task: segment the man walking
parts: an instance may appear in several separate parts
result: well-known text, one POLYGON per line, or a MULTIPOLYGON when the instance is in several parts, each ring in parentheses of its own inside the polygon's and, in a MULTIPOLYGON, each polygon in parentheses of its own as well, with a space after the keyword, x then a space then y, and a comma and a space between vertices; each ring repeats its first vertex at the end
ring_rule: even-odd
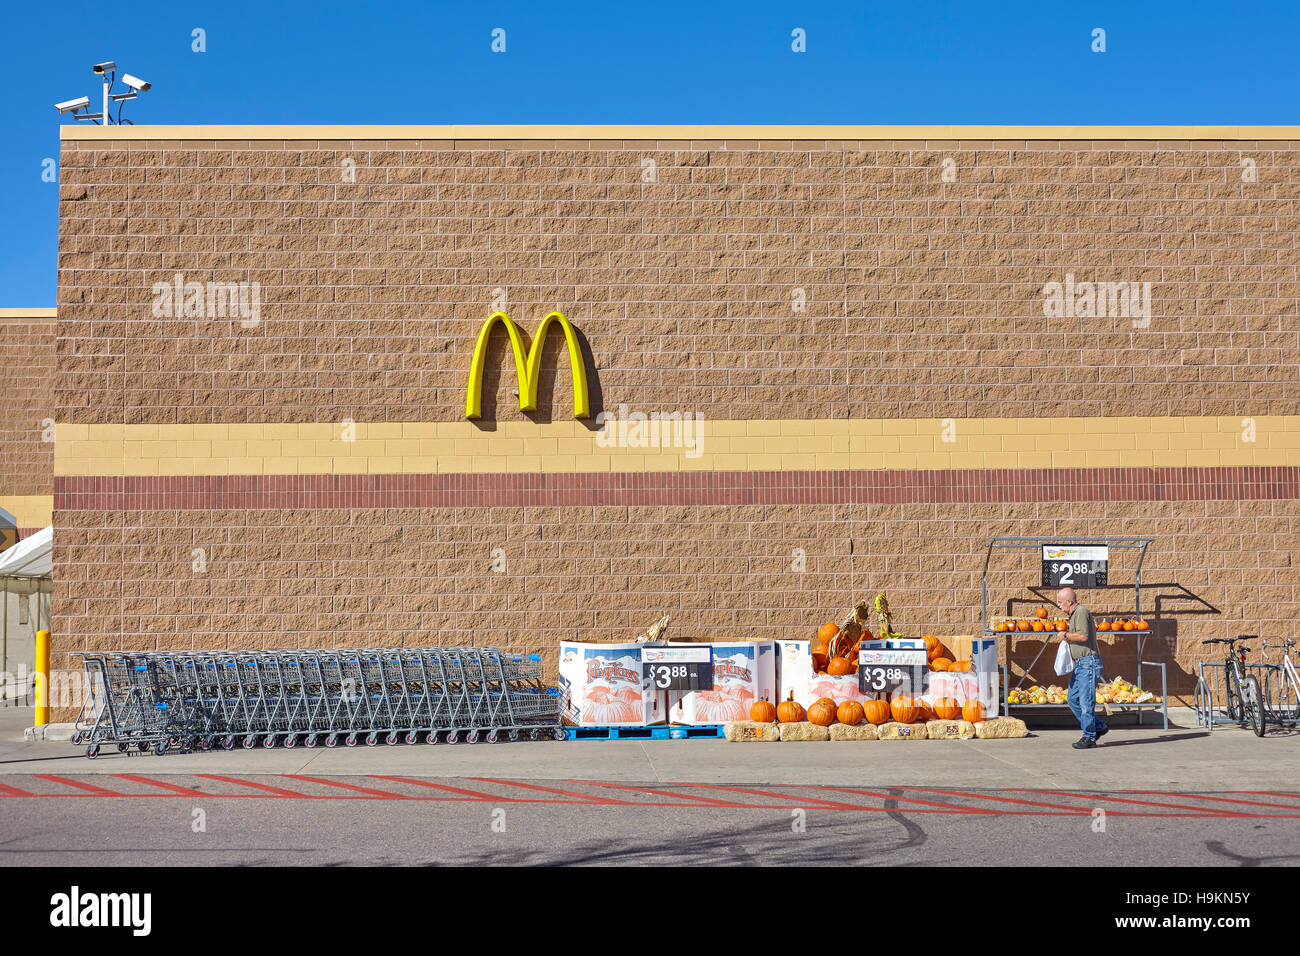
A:
POLYGON ((1101 676, 1101 664, 1097 642, 1095 624, 1088 609, 1078 604, 1075 590, 1065 587, 1056 593, 1057 604, 1069 615, 1068 630, 1060 635, 1069 647, 1074 666, 1070 676, 1067 699, 1070 708, 1080 723, 1083 737, 1072 745, 1074 749, 1087 749, 1095 747, 1098 739, 1108 733, 1108 726, 1094 715, 1096 688, 1101 676))

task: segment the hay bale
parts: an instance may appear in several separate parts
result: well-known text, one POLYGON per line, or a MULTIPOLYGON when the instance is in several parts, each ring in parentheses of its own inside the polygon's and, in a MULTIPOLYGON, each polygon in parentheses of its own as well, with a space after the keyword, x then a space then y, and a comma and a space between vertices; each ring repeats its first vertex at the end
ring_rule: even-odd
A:
POLYGON ((927 726, 925 723, 918 723, 906 724, 898 722, 888 722, 878 727, 878 739, 885 740, 923 740, 928 738, 927 726))
POLYGON ((781 739, 779 727, 775 722, 734 721, 724 724, 724 733, 726 740, 733 742, 762 742, 777 741, 781 739))
POLYGON ((976 736, 981 739, 994 739, 1019 738, 1028 736, 1027 727, 1023 720, 1008 716, 1003 716, 985 720, 975 724, 976 736))
POLYGON ((866 722, 853 726, 837 723, 828 728, 830 740, 878 740, 877 726, 866 722))
POLYGON ((926 723, 928 739, 968 739, 976 736, 975 725, 965 720, 955 720, 935 719, 926 723))
POLYGON ((783 723, 779 725, 780 729, 780 741, 824 741, 829 739, 828 728, 803 721, 804 722, 783 723))

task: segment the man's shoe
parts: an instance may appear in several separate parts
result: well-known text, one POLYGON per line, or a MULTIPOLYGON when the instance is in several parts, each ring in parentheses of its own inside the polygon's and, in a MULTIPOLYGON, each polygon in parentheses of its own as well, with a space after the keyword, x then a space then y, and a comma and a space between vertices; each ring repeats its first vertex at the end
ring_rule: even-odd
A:
POLYGON ((1100 741, 1099 740, 1106 735, 1109 731, 1109 726, 1104 726, 1096 733, 1096 740, 1100 741))
POLYGON ((1097 746, 1095 740, 1086 737, 1082 737, 1071 746, 1075 749, 1090 749, 1097 746))

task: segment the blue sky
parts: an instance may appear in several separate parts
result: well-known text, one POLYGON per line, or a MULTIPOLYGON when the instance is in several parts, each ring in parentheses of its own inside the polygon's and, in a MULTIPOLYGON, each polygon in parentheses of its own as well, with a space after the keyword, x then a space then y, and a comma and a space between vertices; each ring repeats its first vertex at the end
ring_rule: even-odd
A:
POLYGON ((621 3, 365 2, 237 2, 216 3, 8 4, 2 56, 8 92, 0 164, 4 228, 0 233, 0 306, 52 306, 56 303, 57 185, 41 181, 43 159, 58 157, 57 101, 100 93, 89 66, 107 58, 155 85, 123 113, 137 123, 353 123, 1300 124, 1299 4, 1292 2, 1062 2, 1058 0, 1003 0, 999 2, 671 2, 621 3), (791 30, 806 30, 807 53, 791 52, 791 30), (506 54, 491 53, 491 31, 506 30, 506 54), (1092 30, 1106 29, 1106 53, 1091 52, 1092 30), (206 31, 206 53, 192 52, 192 29, 206 31))

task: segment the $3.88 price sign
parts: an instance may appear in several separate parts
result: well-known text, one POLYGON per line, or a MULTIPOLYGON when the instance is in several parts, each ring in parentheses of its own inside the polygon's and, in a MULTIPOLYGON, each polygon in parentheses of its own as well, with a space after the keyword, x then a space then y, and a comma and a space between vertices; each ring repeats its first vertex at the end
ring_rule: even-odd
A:
POLYGON ((896 691, 917 694, 922 692, 924 665, 863 664, 859 664, 859 690, 864 693, 891 693, 896 691))
POLYGON ((712 663, 667 663, 647 664, 652 683, 655 688, 663 690, 711 690, 713 686, 712 663))

